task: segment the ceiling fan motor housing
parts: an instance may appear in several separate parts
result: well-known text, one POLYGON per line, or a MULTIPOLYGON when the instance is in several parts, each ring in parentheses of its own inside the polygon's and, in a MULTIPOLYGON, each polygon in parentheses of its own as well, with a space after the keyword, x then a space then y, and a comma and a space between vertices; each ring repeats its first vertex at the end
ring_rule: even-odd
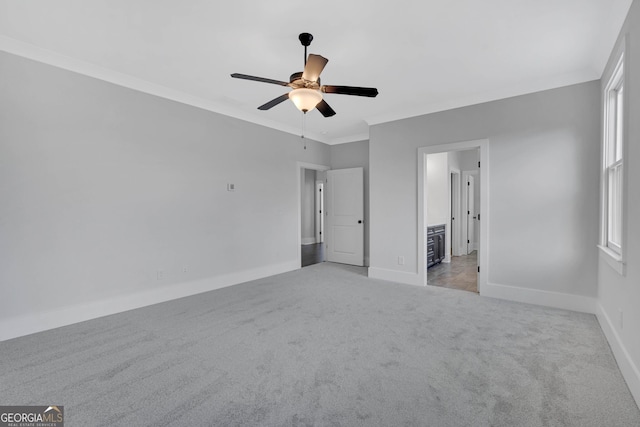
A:
POLYGON ((294 88, 302 88, 319 89, 321 85, 320 77, 318 77, 317 81, 311 81, 302 79, 303 72, 295 72, 290 77, 290 86, 294 88))

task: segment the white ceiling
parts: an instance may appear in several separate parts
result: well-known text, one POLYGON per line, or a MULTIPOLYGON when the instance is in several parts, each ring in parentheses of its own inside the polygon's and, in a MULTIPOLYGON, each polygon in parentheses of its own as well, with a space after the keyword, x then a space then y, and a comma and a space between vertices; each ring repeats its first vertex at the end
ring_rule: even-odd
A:
POLYGON ((404 0, 371 2, 363 0, 326 0, 321 2, 238 0, 229 1, 195 0, 172 1, 168 0, 0 0, 0 49, 127 86, 299 135, 302 126, 301 113, 288 101, 266 112, 255 108, 289 90, 280 86, 230 78, 230 74, 236 72, 287 81, 291 73, 303 70, 303 49, 297 37, 300 32, 311 32, 315 38, 308 51, 330 59, 321 76, 323 84, 378 87, 378 98, 325 94, 325 99, 338 114, 326 119, 315 110, 306 115, 306 136, 332 144, 368 138, 368 127, 372 124, 592 80, 599 79, 632 0, 404 0))

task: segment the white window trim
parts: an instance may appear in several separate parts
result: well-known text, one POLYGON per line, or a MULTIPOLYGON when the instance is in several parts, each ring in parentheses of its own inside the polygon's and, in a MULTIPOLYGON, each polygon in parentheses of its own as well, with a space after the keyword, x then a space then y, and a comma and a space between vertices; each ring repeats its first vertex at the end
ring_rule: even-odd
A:
POLYGON ((620 275, 626 275, 626 247, 627 223, 625 213, 626 203, 625 190, 627 173, 626 160, 627 146, 626 142, 628 117, 627 95, 623 99, 622 175, 622 201, 621 206, 622 212, 621 225, 621 239, 619 253, 609 247, 608 228, 608 207, 609 203, 608 196, 608 178, 609 168, 608 159, 609 141, 611 137, 610 120, 610 93, 616 87, 620 86, 620 78, 624 86, 625 73, 625 48, 626 40, 623 40, 616 56, 615 66, 603 75, 603 79, 607 84, 602 92, 603 106, 603 122, 601 180, 601 195, 600 206, 601 210, 600 233, 600 241, 598 245, 602 259, 620 275))
POLYGON ((624 276, 626 273, 626 263, 621 256, 607 247, 602 245, 598 245, 600 252, 601 258, 619 274, 624 276))

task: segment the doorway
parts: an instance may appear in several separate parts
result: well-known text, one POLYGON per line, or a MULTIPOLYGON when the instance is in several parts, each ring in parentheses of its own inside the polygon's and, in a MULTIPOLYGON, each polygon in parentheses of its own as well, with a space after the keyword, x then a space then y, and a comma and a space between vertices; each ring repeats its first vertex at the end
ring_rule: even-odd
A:
POLYGON ((302 183, 303 193, 301 196, 303 203, 301 211, 302 231, 301 260, 301 267, 305 267, 326 261, 324 241, 324 181, 322 178, 326 176, 326 172, 305 169, 305 182, 302 183), (306 222, 311 222, 311 215, 313 218, 315 236, 313 238, 305 236, 311 232, 305 232, 305 229, 311 229, 305 226, 306 222), (312 192, 310 181, 315 178, 315 187, 312 192), (311 200, 311 195, 314 200, 311 200))
POLYGON ((477 260, 475 230, 475 223, 477 216, 475 209, 475 177, 478 167, 478 148, 429 154, 426 160, 426 194, 427 207, 425 219, 427 226, 427 282, 434 286, 440 286, 468 291, 477 292, 477 260), (463 225, 463 234, 457 233, 456 216, 463 225), (463 206, 462 215, 458 215, 459 205, 463 206), (453 247, 463 247, 462 251, 453 251, 453 247), (464 180, 460 182, 460 169, 464 180))
POLYGON ((418 237, 419 271, 425 285, 456 287, 460 289, 482 293, 482 284, 486 282, 486 260, 487 246, 487 217, 488 207, 486 202, 488 167, 488 140, 476 140, 419 148, 418 199, 418 226, 421 231, 418 237), (441 263, 433 263, 434 257, 429 252, 429 230, 433 236, 434 227, 445 229, 446 255, 441 263), (428 270, 426 265, 433 265, 428 270))
POLYGON ((449 256, 459 256, 462 254, 460 249, 461 217, 460 213, 461 199, 461 175, 460 170, 453 168, 450 169, 451 180, 450 184, 451 190, 450 201, 451 199, 451 222, 450 245, 449 256))
POLYGON ((476 206, 480 203, 478 188, 478 170, 467 170, 463 172, 464 188, 464 201, 465 207, 464 224, 466 244, 464 254, 470 254, 479 248, 477 242, 478 240, 477 225, 480 215, 476 206))
POLYGON ((299 206, 298 223, 298 258, 300 267, 304 267, 325 261, 324 233, 324 190, 328 166, 311 164, 298 162, 298 188, 299 206))

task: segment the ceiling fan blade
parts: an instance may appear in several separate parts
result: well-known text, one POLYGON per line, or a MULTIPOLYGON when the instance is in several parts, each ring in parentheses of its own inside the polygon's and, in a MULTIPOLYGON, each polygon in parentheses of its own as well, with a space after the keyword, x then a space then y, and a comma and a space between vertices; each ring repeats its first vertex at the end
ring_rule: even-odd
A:
POLYGON ((288 99, 289 99, 289 93, 286 93, 282 95, 258 107, 259 110, 268 110, 277 105, 288 99))
POLYGON ((327 102, 323 100, 318 103, 316 107, 321 114, 325 117, 330 117, 335 115, 337 113, 326 103, 327 102))
POLYGON ((310 81, 318 81, 320 74, 329 60, 319 55, 309 54, 302 76, 303 79, 310 81))
POLYGON ((287 86, 290 84, 289 83, 282 81, 259 77, 244 74, 234 73, 230 77, 236 78, 261 82, 275 84, 283 86, 287 86))
POLYGON ((324 85, 319 89, 324 93, 330 93, 350 95, 370 97, 376 97, 378 94, 378 90, 375 88, 358 87, 348 86, 338 86, 324 85))

